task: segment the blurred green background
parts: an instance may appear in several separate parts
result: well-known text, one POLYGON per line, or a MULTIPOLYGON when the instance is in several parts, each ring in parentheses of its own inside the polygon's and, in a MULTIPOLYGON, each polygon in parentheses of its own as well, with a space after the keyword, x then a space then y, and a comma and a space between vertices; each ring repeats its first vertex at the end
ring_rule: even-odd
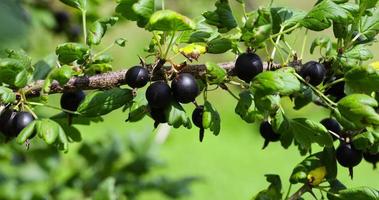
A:
MULTIPOLYGON (((220 89, 210 94, 210 99, 221 114, 222 122, 220 135, 216 137, 207 132, 203 143, 198 142, 198 129, 189 130, 182 128, 170 131, 168 138, 159 147, 159 157, 167 162, 167 166, 155 169, 149 176, 164 175, 174 178, 186 176, 201 176, 202 180, 191 185, 192 195, 182 198, 199 200, 212 199, 248 199, 261 190, 267 187, 264 174, 279 174, 282 178, 284 191, 288 186, 288 179, 294 166, 303 159, 295 148, 284 150, 278 143, 270 144, 267 149, 261 150, 263 140, 259 134, 256 124, 252 125, 244 122, 234 112, 236 101, 220 89)), ((57 44, 65 41, 65 37, 61 35, 54 35, 45 27, 52 23, 44 13, 27 7, 23 10, 15 0, 1 0, 0 5, 0 48, 9 47, 24 47, 32 57, 34 62, 53 53, 57 44)), ((139 28, 132 22, 123 21, 109 31, 99 49, 103 48, 112 43, 115 38, 122 37, 128 39, 126 48, 115 47, 108 52, 115 57, 113 65, 115 70, 129 67, 139 63, 138 55, 145 56, 143 48, 148 45, 151 34, 139 28)), ((153 130, 153 121, 148 118, 133 124, 124 122, 128 115, 120 111, 116 111, 104 117, 105 121, 87 126, 78 126, 81 130, 83 141, 109 140, 110 135, 118 134, 122 140, 128 140, 128 135, 132 133, 139 134, 150 133, 150 138, 157 139, 156 130, 153 130)), ((379 189, 379 171, 373 171, 372 166, 366 163, 361 163, 355 170, 354 181, 349 178, 347 169, 339 168, 338 178, 349 187, 367 185, 379 189)), ((214 0, 166 0, 166 8, 179 11, 191 17, 197 16, 206 10, 213 9, 214 0)), ((299 111, 293 111, 289 99, 284 99, 285 108, 291 117, 299 116, 308 117, 315 120, 320 120, 329 114, 324 109, 310 105, 299 111)), ((283 0, 277 0, 273 5, 293 7, 306 10, 310 9, 315 1, 283 0)), ((201 58, 199 62, 210 61, 231 61, 234 57, 231 53, 220 56, 209 56, 201 58)), ((98 13, 105 15, 111 15, 116 4, 112 1, 104 1, 98 13)), ((293 41, 293 45, 299 51, 305 31, 298 31, 289 37, 289 41, 293 41)), ((144 192, 139 199, 145 200, 167 199, 167 197, 157 192, 144 192)), ((79 144, 73 144, 70 152, 63 155, 63 159, 69 163, 78 164, 73 159, 79 144)), ((252 8, 262 5, 266 5, 270 1, 249 1, 248 8, 252 8)), ((310 31, 308 43, 315 37, 333 34, 330 32, 317 33, 310 31)), ((54 7, 76 12, 62 5, 58 1, 54 1, 54 7)), ((375 60, 379 60, 378 44, 372 48, 375 53, 375 60)), ((234 11, 238 14, 241 10, 235 2, 231 0, 234 11)), ((307 52, 304 59, 318 58, 318 55, 311 55, 307 52)), ((51 98, 51 104, 57 104, 58 94, 51 98)), ((192 113, 193 105, 189 105, 185 107, 188 113, 192 113)), ((42 108, 43 113, 55 111, 42 108)), ((304 199, 312 199, 307 195, 304 199)), ((267 56, 261 52, 262 57, 267 56)), ((143 95, 143 91, 138 92, 143 95)))

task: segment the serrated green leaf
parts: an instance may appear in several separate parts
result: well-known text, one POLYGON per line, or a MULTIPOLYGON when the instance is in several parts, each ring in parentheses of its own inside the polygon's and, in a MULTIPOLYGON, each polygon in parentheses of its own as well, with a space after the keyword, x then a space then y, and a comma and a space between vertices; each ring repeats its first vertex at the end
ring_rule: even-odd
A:
POLYGON ((363 93, 370 94, 375 91, 379 91, 379 69, 369 66, 357 66, 359 67, 355 67, 348 71, 345 75, 345 84, 346 82, 345 88, 347 85, 346 91, 347 89, 347 94, 356 93, 363 93))
POLYGON ((56 55, 58 56, 58 60, 63 64, 69 64, 75 61, 80 60, 85 60, 89 55, 89 48, 81 44, 77 43, 66 43, 59 45, 56 49, 56 55))
POLYGON ((39 137, 40 137, 48 144, 53 144, 56 140, 57 139, 59 134, 59 130, 60 126, 56 122, 49 119, 42 119, 36 121, 36 131, 39 137))
POLYGON ((10 58, 3 58, 5 59, 0 59, 0 83, 4 83, 13 86, 15 86, 16 78, 18 74, 25 70, 25 66, 18 60, 10 58))
POLYGON ((296 77, 291 70, 286 71, 288 70, 285 68, 280 69, 282 70, 270 71, 266 71, 259 74, 254 78, 251 85, 251 89, 253 93, 256 93, 260 95, 270 95, 274 94, 287 95, 293 94, 292 93, 300 91, 301 87, 301 85, 299 81, 296 77))
POLYGON ((282 184, 279 175, 268 174, 264 176, 266 176, 266 179, 270 184, 268 188, 259 192, 252 200, 266 200, 273 199, 271 200, 278 199, 282 199, 282 184))
POLYGON ((281 109, 278 109, 271 121, 271 124, 275 133, 277 133, 281 135, 280 141, 283 148, 287 149, 292 143, 294 136, 291 130, 290 129, 290 124, 289 120, 285 115, 281 109))
POLYGON ((182 31, 191 30, 195 29, 196 25, 195 24, 191 19, 176 12, 171 10, 161 10, 156 12, 150 17, 149 22, 146 27, 147 30, 152 31, 182 31))
POLYGON ((241 30, 242 34, 241 39, 242 40, 249 45, 255 47, 260 47, 261 43, 262 43, 267 40, 272 32, 273 25, 272 24, 271 10, 267 8, 260 8, 258 10, 248 14, 248 18, 245 23, 241 30))
POLYGON ((181 105, 177 102, 176 101, 172 101, 171 106, 170 108, 166 110, 166 111, 168 118, 168 124, 174 127, 174 128, 178 128, 183 125, 185 127, 189 129, 193 126, 192 125, 190 118, 187 115, 185 111, 181 105))
POLYGON ((30 77, 29 78, 29 74, 27 70, 21 70, 23 71, 19 72, 15 78, 14 86, 16 86, 18 88, 22 88, 26 86, 30 77))
POLYGON ((121 14, 121 15, 127 19, 132 21, 136 21, 138 26, 142 28, 145 27, 154 11, 155 11, 155 1, 153 0, 121 0, 116 8, 116 12, 121 14))
POLYGON ((379 9, 375 9, 377 10, 374 10, 373 14, 371 15, 364 16, 361 21, 360 31, 363 36, 367 39, 372 41, 379 32, 379 9))
POLYGON ((379 191, 373 188, 367 187, 359 187, 355 188, 351 188, 342 190, 339 191, 338 196, 341 200, 355 200, 359 199, 370 200, 378 200, 379 198, 379 191))
POLYGON ((295 10, 290 8, 282 7, 275 7, 270 9, 271 14, 272 18, 272 31, 274 34, 279 32, 281 28, 282 29, 284 29, 281 31, 285 31, 287 29, 291 28, 297 24, 306 16, 306 12, 302 11, 295 10))
POLYGON ((235 109, 235 111, 242 119, 248 123, 254 123, 257 116, 258 115, 260 114, 258 110, 256 109, 255 105, 254 98, 253 94, 249 91, 242 91, 239 95, 240 98, 235 109))
POLYGON ((371 132, 370 131, 366 131, 366 132, 358 134, 359 135, 354 136, 352 139, 353 144, 356 149, 364 151, 370 148, 375 142, 375 138, 371 132))
POLYGON ((353 94, 345 97, 338 102, 338 110, 341 115, 336 115, 338 121, 346 128, 355 129, 364 128, 368 126, 374 125, 375 126, 379 125, 379 116, 373 107, 377 107, 378 105, 377 101, 373 98, 367 95, 361 94, 353 94), (354 124, 354 126, 346 127, 344 121, 341 117, 345 118, 345 119, 354 124))
POLYGON ((262 113, 266 113, 271 114, 276 112, 280 107, 280 101, 281 99, 279 95, 265 95, 263 96, 256 94, 254 99, 257 110, 262 113))
POLYGON ((227 73, 225 70, 215 63, 208 62, 204 65, 206 65, 207 74, 206 75, 207 79, 207 83, 210 84, 220 84, 224 82, 227 77, 227 73))
POLYGON ((317 99, 318 97, 313 91, 310 87, 303 85, 302 84, 301 91, 297 93, 295 93, 294 98, 294 108, 295 110, 299 110, 300 109, 317 99))
POLYGON ((315 122, 305 118, 298 118, 290 120, 290 128, 294 135, 295 140, 302 146, 305 147, 310 147, 312 143, 318 143, 321 147, 326 146, 330 147, 333 146, 333 140, 332 138, 325 127, 321 124, 317 122, 315 122))
POLYGON ((97 64, 91 64, 86 67, 85 70, 84 69, 86 75, 92 75, 108 72, 112 70, 113 68, 111 64, 107 63, 101 63, 97 64))
POLYGON ((219 37, 214 39, 213 39, 207 43, 207 53, 215 54, 219 54, 224 53, 232 49, 233 45, 232 41, 231 40, 226 38, 219 37))
POLYGON ((337 4, 330 0, 325 0, 315 6, 304 18, 301 22, 302 25, 307 28, 311 30, 317 31, 321 31, 330 27, 332 23, 333 20, 333 22, 342 23, 347 23, 353 19, 353 18, 350 12, 346 10, 338 4, 337 4))
POLYGON ((75 73, 71 66, 65 65, 59 68, 55 68, 55 69, 51 71, 51 73, 49 77, 50 78, 53 80, 54 80, 58 81, 61 86, 65 85, 74 74, 75 73))
POLYGON ((217 10, 213 11, 208 11, 204 13, 203 14, 203 15, 206 20, 205 22, 209 24, 217 27, 219 32, 221 33, 225 33, 236 27, 237 27, 237 23, 233 15, 233 13, 230 7, 229 2, 228 0, 217 0, 215 4, 217 10))
POLYGON ((378 3, 378 0, 360 0, 359 3, 359 11, 360 13, 364 13, 367 9, 375 8, 377 3, 378 3))
POLYGON ((10 89, 6 87, 2 86, 0 86, 0 102, 5 103, 12 103, 16 100, 16 96, 14 92, 10 89))
POLYGON ((85 116, 92 117, 99 116, 107 114, 112 111, 121 107, 128 103, 133 99, 133 95, 131 90, 127 89, 114 88, 109 90, 103 91, 96 91, 86 96, 83 102, 79 105, 78 110, 80 114, 85 116))
POLYGON ((107 18, 98 20, 93 23, 89 30, 87 40, 87 44, 90 45, 96 45, 100 44, 101 40, 104 36, 108 28, 112 26, 118 21, 118 17, 109 17, 107 18))
POLYGON ((135 102, 135 100, 131 106, 130 105, 128 117, 127 121, 130 122, 136 122, 142 120, 148 113, 148 106, 147 106, 145 101, 141 102, 142 101, 135 102))
POLYGON ((17 135, 16 142, 19 144, 24 144, 28 138, 29 139, 35 132, 36 121, 35 120, 33 121, 26 127, 22 130, 18 136, 17 135))

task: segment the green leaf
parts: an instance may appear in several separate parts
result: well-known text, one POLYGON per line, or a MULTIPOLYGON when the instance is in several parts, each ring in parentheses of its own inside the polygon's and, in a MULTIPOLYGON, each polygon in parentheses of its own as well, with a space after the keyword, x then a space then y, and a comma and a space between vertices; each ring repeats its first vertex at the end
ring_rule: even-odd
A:
POLYGON ((338 195, 341 200, 356 200, 360 199, 369 200, 375 200, 379 199, 379 191, 373 188, 367 187, 359 187, 355 188, 351 188, 342 190, 339 191, 338 195))
POLYGON ((93 60, 92 64, 96 64, 109 63, 113 62, 113 57, 111 55, 105 54, 103 54, 101 55, 97 57, 95 57, 97 58, 93 60))
POLYGON ((304 18, 301 22, 302 25, 307 28, 311 30, 317 31, 321 31, 330 27, 332 23, 332 21, 338 23, 347 23, 353 19, 352 15, 351 14, 348 10, 346 10, 339 5, 330 0, 325 0, 315 6, 304 18))
POLYGON ((328 37, 317 37, 319 38, 314 39, 311 45, 310 52, 312 54, 313 54, 316 47, 319 47, 321 52, 322 49, 325 49, 327 55, 329 55, 333 49, 332 44, 332 42, 330 38, 328 37))
POLYGON ((25 68, 25 69, 29 70, 31 66, 31 61, 32 61, 31 57, 27 55, 27 54, 23 49, 19 50, 8 49, 4 51, 7 53, 7 57, 12 59, 16 59, 16 60, 20 61, 25 68))
POLYGON ((85 70, 84 69, 86 75, 92 75, 108 72, 112 70, 113 68, 111 64, 107 63, 101 63, 97 64, 91 64, 86 67, 85 70))
POLYGON ((361 35, 365 36, 366 39, 370 40, 374 40, 375 36, 379 33, 379 9, 375 9, 372 15, 368 15, 363 17, 361 21, 361 24, 360 29, 361 35))
POLYGON ((130 102, 133 98, 132 90, 126 89, 115 88, 110 90, 102 91, 96 91, 86 96, 83 102, 79 105, 78 110, 79 113, 85 116, 92 117, 104 115, 109 113, 114 110, 119 108, 130 102))
MULTIPOLYGON (((20 61, 15 59, 9 58, 3 58, 5 59, 0 59, 0 83, 4 83, 13 86, 15 86, 16 78, 20 73, 24 71, 25 67, 20 61)), ((19 80, 22 77, 18 77, 19 80)))
POLYGON ((370 148, 375 142, 375 138, 373 134, 369 131, 367 131, 362 133, 361 133, 355 136, 354 137, 352 140, 354 147, 357 149, 364 151, 370 148))
POLYGON ((120 47, 125 47, 126 45, 127 40, 123 38, 119 38, 115 40, 115 44, 116 44, 120 47))
POLYGON ((270 9, 264 8, 263 8, 258 9, 258 10, 248 14, 248 18, 245 23, 243 27, 241 29, 242 34, 241 39, 242 40, 249 45, 255 47, 260 47, 261 44, 269 38, 272 32, 273 25, 272 24, 272 20, 271 13, 270 9))
POLYGON ((279 134, 281 135, 280 141, 283 148, 287 149, 292 143, 293 141, 294 136, 291 130, 290 129, 290 122, 283 112, 282 109, 278 109, 275 115, 272 119, 271 123, 274 131, 279 134))
POLYGON ((208 62, 204 65, 206 65, 207 74, 206 75, 207 79, 207 83, 212 85, 213 84, 220 84, 224 82, 227 77, 227 73, 225 70, 215 63, 209 62, 208 62))
POLYGON ((316 100, 318 97, 313 91, 310 87, 303 85, 302 84, 301 91, 299 92, 294 94, 294 109, 297 110, 301 109, 302 108, 312 102, 316 100))
POLYGON ((107 18, 98 20, 92 24, 92 25, 90 28, 88 33, 87 44, 91 46, 92 45, 96 45, 100 44, 101 40, 104 36, 108 28, 112 26, 118 21, 118 17, 109 17, 107 18))
POLYGON ((219 32, 221 33, 225 33, 231 30, 232 29, 237 27, 237 23, 233 15, 233 13, 230 7, 229 2, 228 0, 217 0, 215 4, 217 10, 213 11, 208 11, 202 14, 206 20, 206 23, 217 27, 219 32))
POLYGON ((0 86, 0 102, 3 103, 12 103, 16 100, 16 96, 14 92, 10 89, 6 87, 2 86, 0 86))
POLYGON ((19 72, 15 78, 14 86, 16 86, 18 88, 22 88, 26 86, 30 77, 28 71, 26 70, 22 70, 20 73, 19 72))
POLYGON ((302 146, 305 147, 310 147, 312 143, 318 143, 321 147, 326 146, 331 147, 333 144, 333 140, 332 138, 325 127, 321 124, 317 122, 312 121, 306 118, 298 118, 290 120, 290 128, 294 135, 295 140, 302 146))
POLYGON ((240 98, 237 105, 235 109, 235 111, 242 119, 248 123, 254 123, 255 120, 258 114, 259 115, 260 114, 258 110, 256 109, 255 105, 254 98, 253 94, 249 91, 245 90, 246 91, 242 91, 239 95, 240 98))
POLYGON ((69 64, 73 62, 78 60, 81 61, 86 59, 89 55, 89 48, 81 44, 77 43, 65 43, 60 45, 59 45, 56 50, 56 55, 58 56, 58 60, 62 63, 65 64, 69 64))
POLYGON ((22 130, 18 136, 17 135, 16 142, 19 144, 24 144, 28 138, 29 139, 33 134, 34 132, 35 134, 35 128, 36 122, 35 120, 33 121, 26 127, 22 130))
POLYGON ((280 107, 280 101, 281 99, 279 95, 263 95, 263 96, 256 94, 254 99, 256 107, 257 108, 259 112, 264 113, 273 114, 271 113, 276 113, 276 112, 280 107))
POLYGON ((59 0, 63 3, 71 7, 78 9, 85 9, 85 4, 83 3, 87 0, 59 0))
POLYGON ((161 10, 156 12, 150 17, 149 22, 146 27, 147 30, 152 31, 182 31, 191 30, 195 29, 195 24, 192 20, 187 17, 180 14, 174 11, 168 10, 161 10))
POLYGON ((127 19, 132 21, 136 21, 138 26, 142 28, 145 27, 154 11, 155 11, 155 1, 153 0, 121 0, 116 8, 116 12, 121 14, 121 15, 127 19))
POLYGON ((168 118, 168 124, 174 127, 174 128, 178 128, 183 125, 185 127, 189 129, 193 126, 192 125, 190 118, 187 115, 185 111, 181 105, 177 102, 176 101, 172 101, 171 106, 170 108, 166 110, 166 111, 168 118))
POLYGON ((51 71, 51 73, 49 77, 50 78, 53 80, 54 80, 58 81, 61 86, 65 85, 70 79, 74 74, 75 73, 71 66, 65 65, 59 68, 55 68, 55 69, 51 71))
POLYGON ((348 59, 353 59, 361 61, 365 61, 373 58, 373 54, 372 53, 368 48, 366 45, 362 44, 363 45, 357 45, 355 46, 351 49, 347 51, 343 54, 343 57, 350 58, 348 59))
POLYGON ((127 121, 130 122, 136 122, 142 120, 148 113, 148 106, 147 106, 145 101, 133 101, 133 102, 129 109, 129 112, 127 121))
POLYGON ((338 121, 346 128, 354 129, 365 128, 368 126, 372 125, 376 126, 379 125, 379 116, 373 107, 377 107, 378 105, 377 101, 373 98, 367 95, 361 94, 353 94, 345 97, 338 102, 338 110, 341 115, 336 115, 338 121), (341 117, 345 118, 345 119, 354 124, 354 127, 348 126, 350 127, 345 127, 346 123, 344 121, 341 117))
POLYGON ((206 101, 204 104, 203 123, 204 130, 209 128, 212 131, 215 136, 219 135, 220 131, 221 121, 219 113, 216 110, 209 101, 206 101))
POLYGON ((233 45, 231 40, 226 38, 218 37, 214 39, 213 39, 207 43, 207 53, 215 54, 219 54, 224 53, 232 49, 233 45))
POLYGON ((198 60, 199 56, 206 53, 206 48, 204 44, 194 43, 191 44, 189 44, 179 49, 179 52, 184 56, 191 61, 194 59, 194 60, 198 60))
POLYGON ((35 123, 36 129, 36 131, 39 137, 40 137, 48 144, 53 144, 56 140, 58 137, 59 133, 60 125, 54 121, 49 119, 43 119, 39 120, 36 120, 36 125, 35 123))
POLYGON ((355 93, 363 93, 370 94, 375 91, 379 91, 379 69, 377 69, 371 66, 357 66, 359 67, 355 67, 348 71, 345 75, 345 82, 347 87, 346 89, 348 94, 355 93))
POLYGON ((281 28, 284 31, 296 25, 306 16, 306 12, 302 11, 294 10, 289 8, 281 7, 275 7, 270 10, 272 18, 272 31, 274 34, 279 32, 281 28))
POLYGON ((360 0, 359 3, 359 9, 360 13, 364 13, 367 9, 375 8, 377 3, 378 3, 378 0, 360 0))
POLYGON ((116 182, 115 178, 111 177, 109 177, 99 184, 99 186, 92 196, 92 199, 97 200, 116 200, 119 198, 117 198, 118 196, 116 190, 116 182))
POLYGON ((252 92, 261 95, 270 95, 274 94, 287 95, 300 91, 301 85, 299 81, 293 73, 293 69, 286 68, 282 68, 282 69, 274 71, 266 71, 259 74, 254 78, 251 87, 252 92))
POLYGON ((267 200, 282 199, 282 184, 279 175, 268 174, 264 176, 266 176, 266 179, 270 184, 268 188, 264 190, 259 192, 254 198, 253 196, 253 200, 267 200))

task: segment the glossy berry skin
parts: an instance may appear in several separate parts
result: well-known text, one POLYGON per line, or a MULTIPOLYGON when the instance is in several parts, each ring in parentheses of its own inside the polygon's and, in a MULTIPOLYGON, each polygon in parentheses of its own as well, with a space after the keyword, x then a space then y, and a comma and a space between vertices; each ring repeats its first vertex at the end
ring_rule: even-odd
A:
POLYGON ((374 169, 376 169, 377 168, 376 163, 379 162, 379 153, 375 154, 371 154, 371 153, 366 152, 363 154, 363 158, 368 162, 373 164, 374 169))
POLYGON ((311 84, 311 85, 316 86, 323 82, 323 81, 325 78, 326 74, 326 70, 323 64, 320 63, 315 61, 310 61, 306 63, 305 63, 301 69, 299 74, 307 81, 311 84))
POLYGON ((356 149, 350 144, 348 144, 342 143, 336 150, 336 157, 339 164, 345 167, 353 167, 358 165, 361 161, 363 157, 363 156, 362 152, 356 149))
POLYGON ((167 123, 168 121, 168 117, 167 117, 165 109, 158 108, 154 108, 150 107, 150 115, 151 117, 154 121, 154 128, 158 128, 156 127, 161 123, 167 123))
POLYGON ((244 53, 240 55, 239 55, 236 61, 234 70, 237 76, 242 80, 243 80, 248 83, 252 80, 255 76, 263 71, 263 64, 259 56, 253 53, 244 53))
POLYGON ((267 121, 265 121, 261 123, 260 128, 260 132, 261 136, 265 139, 265 143, 264 144, 263 149, 266 148, 269 143, 269 142, 273 142, 281 140, 280 139, 280 135, 274 132, 274 131, 271 124, 267 121))
POLYGON ((9 138, 14 136, 16 133, 15 128, 13 122, 15 117, 17 113, 15 110, 11 109, 7 109, 3 111, 0 116, 0 130, 5 136, 9 138))
POLYGON ((183 73, 178 75, 177 75, 175 79, 172 81, 171 86, 173 93, 173 95, 179 103, 187 103, 194 102, 199 93, 199 88, 195 79, 194 76, 188 73, 183 73))
POLYGON ((148 70, 142 67, 138 66, 134 66, 128 70, 125 76, 125 80, 128 85, 132 88, 141 88, 145 86, 148 83, 149 79, 150 79, 148 70))
POLYGON ((17 135, 14 136, 16 136, 27 126, 33 121, 35 120, 35 119, 32 114, 31 114, 27 112, 18 112, 14 118, 13 122, 13 126, 17 135))
POLYGON ((85 97, 85 93, 81 90, 78 91, 68 92, 63 93, 61 97, 60 102, 61 108, 71 111, 76 112, 80 104, 84 99, 85 97))
POLYGON ((171 90, 168 84, 162 81, 158 81, 153 83, 147 88, 145 95, 146 95, 146 98, 150 107, 155 108, 159 108, 163 109, 169 106, 171 102, 172 97, 171 90))
MULTIPOLYGON (((341 130, 341 126, 339 125, 338 121, 332 118, 327 118, 323 119, 320 123, 324 126, 325 126, 326 129, 333 132, 337 134, 340 134, 341 130)), ((333 139, 334 140, 339 139, 336 136, 332 135, 333 139)))

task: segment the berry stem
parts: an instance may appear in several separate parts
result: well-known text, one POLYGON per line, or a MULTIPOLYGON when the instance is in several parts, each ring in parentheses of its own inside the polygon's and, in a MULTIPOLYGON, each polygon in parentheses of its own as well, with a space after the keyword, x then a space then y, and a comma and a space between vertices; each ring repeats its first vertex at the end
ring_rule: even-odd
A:
MULTIPOLYGON (((276 38, 276 42, 274 43, 274 47, 271 55, 271 59, 274 59, 276 53, 277 45, 279 44, 281 37, 281 35, 280 35, 276 38)), ((283 32, 284 26, 281 26, 280 31, 278 32, 283 32)), ((272 4, 272 1, 271 2, 272 4)))
POLYGON ((300 24, 296 24, 296 25, 288 29, 277 33, 270 36, 272 37, 269 38, 273 38, 272 39, 277 37, 278 36, 291 32, 296 29, 299 28, 300 24))
POLYGON ((320 88, 320 91, 324 91, 325 89, 329 88, 334 85, 341 82, 345 81, 345 79, 343 78, 339 78, 341 79, 338 79, 332 82, 327 84, 320 88))
POLYGON ((81 10, 82 18, 82 25, 83 33, 84 43, 86 46, 87 42, 87 32, 86 17, 86 12, 87 12, 86 8, 86 4, 87 4, 86 0, 84 0, 83 3, 83 8, 79 9, 81 10))
POLYGON ((290 183, 290 184, 287 191, 285 198, 285 200, 287 200, 290 194, 292 187, 292 183, 290 183))
POLYGON ((64 109, 54 106, 46 104, 35 102, 27 102, 27 104, 35 106, 43 106, 58 110, 63 111, 67 113, 76 115, 80 115, 80 113, 71 111, 69 110, 64 109))
POLYGON ((300 56, 300 60, 304 59, 303 58, 304 52, 305 52, 305 48, 307 41, 308 33, 308 29, 306 29, 305 34, 303 41, 302 48, 300 56))
POLYGON ((310 190, 309 186, 306 184, 305 184, 300 188, 293 194, 287 199, 290 200, 296 200, 300 199, 301 196, 310 190))

